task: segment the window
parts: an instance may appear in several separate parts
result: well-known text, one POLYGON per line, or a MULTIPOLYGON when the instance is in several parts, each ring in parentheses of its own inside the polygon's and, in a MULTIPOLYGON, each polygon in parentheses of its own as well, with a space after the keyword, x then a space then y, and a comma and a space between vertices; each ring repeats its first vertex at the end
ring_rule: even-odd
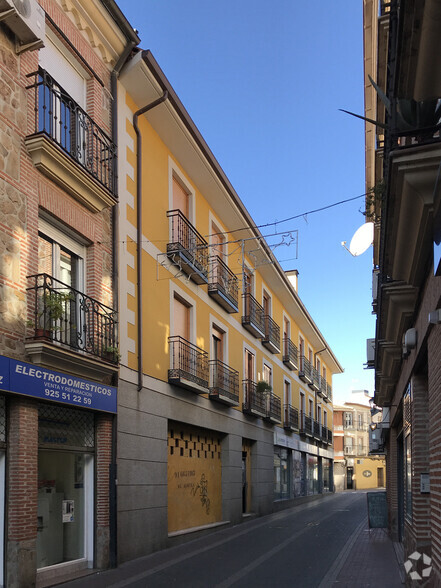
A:
POLYGON ((252 273, 248 268, 244 268, 243 273, 243 290, 244 294, 253 294, 254 286, 254 277, 252 273))
POLYGON ((264 315, 272 316, 271 315, 271 298, 269 294, 265 291, 263 293, 263 303, 264 315))
POLYGON ((319 405, 317 408, 317 421, 320 425, 321 423, 321 408, 319 405))
POLYGON ((300 410, 302 414, 305 414, 306 405, 305 404, 305 397, 304 393, 301 392, 300 395, 300 410))
POLYGON ((213 325, 212 330, 212 360, 224 362, 224 339, 225 333, 213 325))
POLYGON ((327 413, 324 409, 323 414, 323 426, 326 427, 327 427, 327 413))
POLYGON ((360 412, 358 415, 358 428, 359 430, 363 430, 363 416, 360 412))
POLYGON ((352 412, 345 412, 344 415, 344 426, 345 428, 349 428, 353 426, 353 416, 352 412))
POLYGON ((291 334, 290 331, 290 322, 288 318, 286 317, 284 317, 284 330, 283 335, 284 339, 289 339, 291 334))
POLYGON ((284 402, 287 406, 291 404, 291 385, 289 381, 285 379, 284 384, 284 402))
POLYGON ((244 363, 244 369, 245 379, 254 381, 254 365, 255 357, 253 353, 249 350, 245 348, 244 363))
POLYGON ((303 338, 304 337, 299 336, 299 352, 301 357, 304 356, 305 352, 305 342, 303 338))
POLYGON ((226 253, 225 248, 226 238, 223 232, 216 223, 212 222, 211 229, 211 255, 217 256, 223 261, 225 261, 225 255, 226 253))
POLYGON ((46 273, 67 286, 72 287, 80 291, 84 290, 84 261, 86 253, 85 246, 76 241, 63 231, 51 225, 43 219, 40 219, 39 224, 38 249, 38 274, 46 273))
POLYGON ((184 216, 188 219, 189 217, 189 194, 180 182, 173 176, 172 183, 173 205, 173 210, 180 210, 184 216))
POLYGON ((266 364, 264 364, 263 367, 263 380, 269 384, 271 387, 272 385, 272 368, 266 364))
POLYGON ((173 301, 173 331, 175 336, 179 336, 186 340, 186 341, 190 341, 190 305, 176 294, 175 293, 173 301))
POLYGON ((312 418, 314 418, 314 405, 313 400, 309 399, 309 416, 312 418))

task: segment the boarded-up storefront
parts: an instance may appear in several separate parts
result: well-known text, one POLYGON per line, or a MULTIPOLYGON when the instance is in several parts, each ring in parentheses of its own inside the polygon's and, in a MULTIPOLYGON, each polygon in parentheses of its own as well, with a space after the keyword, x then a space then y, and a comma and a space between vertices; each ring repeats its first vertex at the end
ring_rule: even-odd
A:
POLYGON ((221 454, 221 440, 218 434, 202 429, 193 428, 173 422, 169 427, 168 434, 168 531, 172 532, 187 529, 221 521, 222 517, 221 454))

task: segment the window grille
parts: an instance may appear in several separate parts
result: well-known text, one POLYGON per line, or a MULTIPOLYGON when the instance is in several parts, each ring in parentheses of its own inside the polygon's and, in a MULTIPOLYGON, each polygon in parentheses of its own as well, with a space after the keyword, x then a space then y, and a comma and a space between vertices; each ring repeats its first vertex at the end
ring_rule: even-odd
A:
POLYGON ((39 445, 46 448, 63 449, 67 448, 71 449, 80 448, 90 450, 94 448, 95 442, 94 413, 90 412, 73 409, 47 404, 39 404, 39 445))

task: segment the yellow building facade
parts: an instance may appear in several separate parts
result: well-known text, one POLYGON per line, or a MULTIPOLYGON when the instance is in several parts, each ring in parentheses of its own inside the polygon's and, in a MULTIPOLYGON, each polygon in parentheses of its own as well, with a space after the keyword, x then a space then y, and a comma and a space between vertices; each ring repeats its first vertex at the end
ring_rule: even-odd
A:
POLYGON ((336 491, 349 490, 361 490, 386 487, 386 470, 384 453, 374 454, 370 447, 370 437, 372 433, 370 426, 372 422, 377 424, 381 422, 381 413, 375 414, 372 418, 370 407, 358 402, 347 402, 342 405, 334 405, 334 486, 336 491))
POLYGON ((140 50, 125 67, 121 75, 118 94, 119 196, 119 287, 121 360, 118 417, 118 538, 120 562, 172 544, 173 540, 242 520, 245 515, 270 513, 278 503, 289 504, 292 499, 332 490, 332 375, 343 370, 298 296, 295 281, 297 272, 284 272, 151 53, 140 50), (137 535, 137 545, 124 539, 137 535))

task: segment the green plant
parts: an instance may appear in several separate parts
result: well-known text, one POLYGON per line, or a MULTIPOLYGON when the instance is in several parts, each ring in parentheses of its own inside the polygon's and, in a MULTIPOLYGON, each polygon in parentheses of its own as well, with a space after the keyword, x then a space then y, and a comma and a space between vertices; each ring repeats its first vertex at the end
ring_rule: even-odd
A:
POLYGON ((39 320, 37 326, 47 331, 52 332, 58 330, 60 327, 60 322, 66 315, 69 311, 68 303, 74 299, 73 294, 69 292, 65 292, 52 290, 46 290, 40 302, 39 320))
POLYGON ((268 393, 272 391, 272 389, 271 385, 267 382, 263 380, 262 380, 258 382, 257 381, 256 390, 259 393, 268 393))
POLYGON ((104 349, 106 355, 107 355, 113 358, 119 362, 121 358, 121 355, 119 351, 119 348, 115 346, 106 346, 104 349))
POLYGON ((383 178, 374 186, 368 190, 365 201, 365 211, 361 213, 370 221, 376 222, 376 221, 380 220, 381 209, 381 205, 385 194, 385 183, 383 178))

